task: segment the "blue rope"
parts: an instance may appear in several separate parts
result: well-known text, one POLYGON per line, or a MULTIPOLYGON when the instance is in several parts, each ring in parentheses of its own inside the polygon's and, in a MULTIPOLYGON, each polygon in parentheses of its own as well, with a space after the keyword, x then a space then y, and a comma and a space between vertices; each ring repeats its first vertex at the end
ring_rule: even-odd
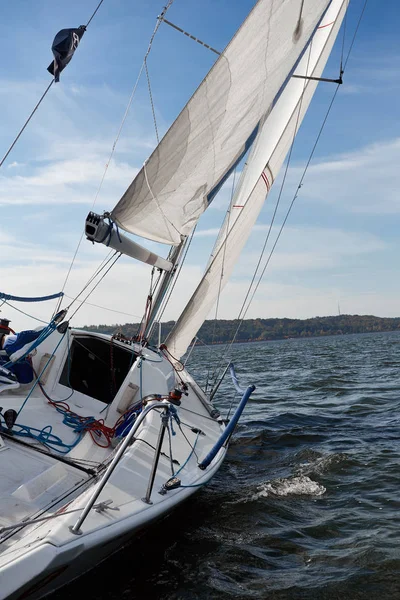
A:
MULTIPOLYGON (((194 452, 200 433, 200 432, 198 433, 191 451, 185 462, 183 463, 179 469, 175 474, 176 477, 180 472, 181 472, 188 462, 192 456, 194 452)), ((185 486, 180 486, 183 487, 187 487, 185 486)))
MULTIPOLYGON (((73 443, 69 445, 65 443, 57 436, 52 433, 52 426, 48 425, 44 427, 40 430, 36 428, 17 423, 15 423, 12 430, 15 435, 22 437, 29 437, 35 439, 48 448, 59 452, 65 454, 78 444, 82 437, 82 433, 79 432, 77 439, 73 443)), ((0 425, 3 429, 3 426, 0 419, 0 425)), ((8 430, 5 426, 4 431, 8 430)))
MULTIPOLYGON (((191 452, 188 457, 184 464, 183 464, 175 475, 175 478, 178 474, 185 466, 190 459, 194 452, 195 447, 200 433, 198 433, 191 452)), ((180 486, 182 488, 189 488, 202 487, 202 486, 207 484, 209 482, 207 481, 202 483, 196 484, 183 485, 182 483, 180 486)))
POLYGON ((63 292, 60 292, 55 294, 42 297, 35 297, 31 298, 27 297, 23 297, 15 296, 7 294, 0 292, 0 298, 6 300, 10 300, 22 302, 38 302, 50 300, 64 296, 63 292))
POLYGON ((107 238, 107 241, 106 246, 108 247, 110 243, 111 239, 112 232, 115 225, 115 227, 116 231, 119 242, 122 243, 122 242, 119 231, 118 225, 112 219, 110 215, 108 215, 104 217, 108 219, 108 227, 106 232, 104 236, 100 241, 99 239, 99 243, 103 243, 107 238))
POLYGON ((142 410, 142 406, 140 404, 139 408, 137 405, 133 407, 123 415, 124 419, 122 423, 116 428, 115 433, 115 437, 121 438, 126 436, 142 410))

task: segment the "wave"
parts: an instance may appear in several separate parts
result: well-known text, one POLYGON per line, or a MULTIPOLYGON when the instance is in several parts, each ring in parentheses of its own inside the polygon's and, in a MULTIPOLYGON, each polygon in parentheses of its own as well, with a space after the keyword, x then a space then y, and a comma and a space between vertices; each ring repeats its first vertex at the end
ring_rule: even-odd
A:
POLYGON ((252 496, 252 500, 256 500, 263 497, 278 496, 284 497, 291 496, 321 496, 326 492, 326 488, 322 485, 310 479, 310 477, 302 475, 285 478, 281 478, 265 483, 258 485, 258 491, 252 496))

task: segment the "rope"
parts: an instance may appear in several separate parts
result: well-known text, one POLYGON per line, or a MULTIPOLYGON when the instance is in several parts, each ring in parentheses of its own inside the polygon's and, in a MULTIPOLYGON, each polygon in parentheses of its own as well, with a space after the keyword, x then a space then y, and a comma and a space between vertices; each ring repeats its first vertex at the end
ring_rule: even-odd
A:
MULTIPOLYGON (((314 154, 329 115, 339 89, 341 84, 337 84, 336 88, 330 103, 307 162, 292 200, 273 246, 262 270, 257 283, 252 294, 245 310, 244 310, 245 304, 249 295, 267 243, 271 229, 270 227, 267 234, 267 238, 264 244, 260 258, 257 265, 255 273, 239 313, 239 319, 244 309, 243 314, 231 342, 225 352, 224 357, 230 350, 237 336, 244 319, 250 307, 251 303, 264 275, 266 269, 269 263, 287 220, 297 197, 314 154)), ((352 50, 359 27, 367 5, 368 0, 365 0, 350 46, 348 53, 341 72, 344 73, 352 50)), ((279 196, 279 198, 282 190, 282 185, 279 196)), ((286 177, 287 168, 285 174, 286 177)))
MULTIPOLYGON (((0 167, 1 167, 14 147, 23 132, 33 116, 41 103, 47 94, 55 80, 54 78, 53 78, 39 100, 23 126, 19 132, 6 153, 3 157, 0 163, 0 167)), ((94 12, 90 18, 86 26, 87 27, 90 23, 97 12, 100 6, 104 0, 101 0, 94 12)))
POLYGON ((79 297, 89 286, 101 272, 118 252, 116 251, 110 251, 108 255, 104 258, 100 264, 96 269, 85 285, 79 293, 72 299, 73 301, 69 304, 68 308, 72 307, 79 297))
MULTIPOLYGON (((235 181, 236 177, 236 169, 235 169, 232 183, 230 204, 227 213, 227 222, 225 239, 223 243, 223 253, 221 269, 217 299, 214 319, 212 339, 211 344, 213 344, 215 340, 216 328, 216 324, 218 316, 218 312, 224 272, 224 266, 225 262, 227 241, 229 230, 230 218, 232 209, 234 194, 235 181)), ((207 376, 205 387, 205 393, 207 394, 208 387, 210 376, 212 358, 210 352, 209 358, 207 376)), ((211 380, 215 373, 215 369, 211 376, 211 380)))
POLYGON ((136 338, 137 342, 142 342, 144 339, 144 335, 148 327, 149 319, 151 315, 153 299, 154 292, 157 287, 161 277, 161 270, 155 283, 153 283, 155 269, 154 266, 151 272, 151 277, 149 291, 146 302, 145 312, 142 318, 136 338))
POLYGON ((152 111, 155 130, 156 135, 157 143, 159 143, 159 137, 156 118, 151 87, 149 74, 147 64, 147 60, 145 60, 145 69, 148 86, 150 100, 152 111))
POLYGON ((169 21, 165 19, 162 19, 164 22, 176 30, 190 38, 213 52, 218 55, 221 55, 221 52, 220 52, 192 35, 169 21))
POLYGON ((181 273, 182 268, 185 261, 191 244, 197 227, 197 222, 189 238, 186 238, 185 245, 186 243, 185 252, 179 265, 176 273, 174 277, 173 281, 169 281, 171 286, 167 295, 167 289, 164 298, 160 306, 158 313, 155 318, 156 320, 160 321, 168 304, 176 284, 179 277, 181 273))
POLYGON ((168 421, 167 430, 169 446, 170 461, 171 473, 173 477, 175 475, 174 470, 173 460, 172 453, 172 437, 174 434, 172 427, 172 422, 171 424, 172 416, 168 421))
MULTIPOLYGON (((70 319, 72 319, 78 311, 84 304, 85 302, 90 296, 98 286, 111 269, 121 256, 121 254, 116 252, 106 263, 110 262, 111 258, 115 258, 112 263, 103 275, 96 284, 91 290, 75 311, 71 316, 70 319), (119 254, 116 257, 115 256, 115 254, 119 254)), ((82 291, 77 297, 88 287, 89 283, 88 283, 82 291)), ((102 269, 101 270, 105 268, 106 264, 102 267, 102 269)), ((69 307, 70 308, 74 302, 74 300, 69 307)), ((95 278, 92 278, 92 282, 93 280, 95 278)))
POLYGON ((47 94, 50 88, 54 82, 54 77, 44 92, 31 113, 23 126, 19 132, 9 148, 6 153, 3 157, 0 163, 0 167, 1 167, 14 147, 20 137, 33 116, 41 103, 47 94))
POLYGON ((43 320, 39 318, 29 314, 22 310, 17 308, 6 301, 4 301, 2 305, 5 303, 8 306, 12 309, 26 316, 39 322, 43 323, 47 325, 48 323, 48 321, 43 320))
MULTIPOLYGON (((144 59, 135 83, 121 122, 108 159, 91 207, 92 212, 96 203, 105 178, 117 144, 134 98, 140 79, 146 63, 146 60, 150 52, 154 38, 160 25, 162 16, 164 15, 172 4, 174 0, 169 0, 168 4, 163 10, 159 18, 158 16, 156 25, 151 37, 144 59)), ((84 231, 81 235, 70 266, 67 273, 62 290, 64 290, 68 280, 78 252, 84 236, 84 231)), ((101 3, 100 3, 95 12, 97 11, 101 3)), ((91 16, 93 17, 95 13, 91 16)))
POLYGON ((343 29, 342 44, 341 49, 340 70, 340 77, 342 77, 344 71, 343 70, 344 49, 345 43, 346 30, 347 22, 347 10, 349 2, 349 0, 347 0, 346 5, 346 10, 343 23, 343 29))
MULTIPOLYGON (((93 307, 99 308, 103 310, 110 311, 115 313, 132 317, 139 319, 142 318, 138 315, 136 315, 129 313, 128 313, 110 308, 87 302, 83 303, 93 307)), ((64 295, 65 297, 69 299, 74 300, 74 298, 65 294, 64 295)))
POLYGON ((197 435, 192 448, 191 446, 191 451, 189 455, 185 461, 178 470, 175 475, 176 476, 181 472, 188 462, 193 454, 195 450, 194 450, 196 446, 200 433, 197 433, 197 435))
MULTIPOLYGON (((266 249, 270 236, 284 188, 289 167, 298 127, 301 111, 302 103, 307 84, 307 80, 305 78, 303 85, 303 90, 300 97, 293 136, 289 151, 283 178, 279 191, 273 214, 263 246, 255 269, 237 318, 239 322, 233 337, 229 345, 225 351, 221 353, 220 363, 214 371, 215 377, 215 381, 217 380, 221 371, 224 359, 231 348, 237 336, 244 319, 246 312, 243 313, 247 300, 250 294, 266 249)), ((312 47, 312 40, 309 49, 306 71, 306 77, 308 73, 312 47)))
MULTIPOLYGON (((192 446, 189 440, 183 431, 180 423, 178 423, 178 426, 183 436, 187 442, 192 451, 191 454, 194 454, 196 457, 198 463, 199 459, 197 454, 195 451, 195 443, 194 446, 192 446)), ((200 434, 198 432, 195 442, 196 442, 200 434)))
POLYGON ((99 9, 101 5, 104 0, 100 0, 100 1, 92 15, 86 25, 87 28, 88 26, 96 14, 99 9))
POLYGON ((347 65, 351 52, 353 48, 360 24, 367 6, 368 0, 365 0, 359 19, 352 39, 347 57, 344 64, 343 71, 344 71, 347 65))

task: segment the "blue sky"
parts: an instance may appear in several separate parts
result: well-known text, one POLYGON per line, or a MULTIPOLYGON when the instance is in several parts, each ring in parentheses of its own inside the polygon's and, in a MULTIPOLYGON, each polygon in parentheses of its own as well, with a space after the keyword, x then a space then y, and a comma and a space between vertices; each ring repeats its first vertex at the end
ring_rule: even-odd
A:
MULTIPOLYGON (((400 84, 400 11, 396 0, 387 0, 384 4, 369 0, 342 85, 300 193, 247 317, 304 317, 337 314, 339 304, 342 313, 399 316, 398 233, 400 164, 400 129, 398 111, 400 84)), ((43 295, 60 290, 94 199, 153 30, 163 3, 158 1, 105 0, 88 29, 75 56, 51 90, 0 171, 1 292, 19 295, 43 295)), ((0 105, 1 111, 0 152, 2 156, 51 79, 46 69, 52 59, 51 43, 58 30, 86 23, 98 2, 94 1, 16 0, 3 7, 1 24, 0 105)), ((163 24, 157 35, 148 61, 159 132, 164 133, 215 60, 215 55, 163 24)), ((98 212, 113 208, 153 148, 156 141, 146 82, 142 77, 95 207, 98 212)), ((123 258, 73 319, 73 324, 124 323, 141 316, 150 279, 147 267, 123 258)), ((170 20, 221 51, 254 4, 254 0, 204 0, 176 0, 167 14, 170 20)), ((202 218, 184 270, 165 318, 176 318, 201 275, 213 240, 212 234, 222 221, 230 190, 227 186, 202 218)), ((280 183, 278 179, 220 303, 220 318, 236 318, 260 252, 280 183)), ((292 197, 335 88, 332 84, 320 84, 296 141, 276 225, 280 225, 292 197)), ((107 252, 103 247, 94 247, 84 239, 65 290, 70 297, 78 292, 107 252)), ((351 0, 346 27, 345 48, 346 56, 364 0, 351 0)), ((32 326, 32 320, 3 305, 1 316, 8 316, 16 329, 32 326)), ((337 77, 342 40, 340 33, 324 75, 337 77)), ((47 320, 54 305, 14 305, 34 315, 47 320)))

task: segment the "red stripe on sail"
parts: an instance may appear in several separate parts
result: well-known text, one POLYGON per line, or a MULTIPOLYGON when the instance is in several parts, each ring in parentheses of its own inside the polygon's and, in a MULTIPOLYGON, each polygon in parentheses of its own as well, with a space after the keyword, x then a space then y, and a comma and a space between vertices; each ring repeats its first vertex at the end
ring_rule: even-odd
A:
POLYGON ((264 171, 263 171, 261 175, 261 176, 263 179, 266 185, 267 189, 268 192, 270 188, 270 184, 268 179, 264 171))
POLYGON ((321 29, 329 26, 334 24, 335 22, 334 20, 333 22, 323 25, 320 26, 316 29, 321 29))

